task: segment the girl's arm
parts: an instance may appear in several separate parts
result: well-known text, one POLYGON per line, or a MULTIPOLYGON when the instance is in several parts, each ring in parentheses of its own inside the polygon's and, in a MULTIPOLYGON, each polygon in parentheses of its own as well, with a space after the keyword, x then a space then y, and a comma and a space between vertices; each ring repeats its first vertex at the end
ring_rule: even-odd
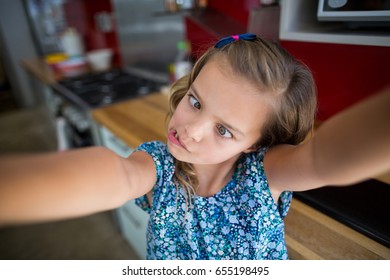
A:
POLYGON ((135 152, 127 159, 118 156, 106 148, 98 147, 93 147, 57 153, 23 156, 12 156, 0 158, 0 225, 52 220, 76 217, 110 209, 118 207, 130 199, 140 196, 150 191, 155 181, 155 169, 153 161, 145 152, 135 152))
POLYGON ((322 124, 311 139, 298 146, 291 146, 285 145, 273 148, 266 155, 264 164, 267 177, 271 188, 278 193, 284 190, 300 191, 328 185, 347 185, 379 175, 390 170, 390 87, 364 101, 357 104, 338 114, 322 124))

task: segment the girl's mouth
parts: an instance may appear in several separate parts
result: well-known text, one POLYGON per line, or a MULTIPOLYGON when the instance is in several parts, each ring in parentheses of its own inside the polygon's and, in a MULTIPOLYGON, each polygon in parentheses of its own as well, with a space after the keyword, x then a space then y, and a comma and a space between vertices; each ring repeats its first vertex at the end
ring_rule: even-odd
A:
POLYGON ((184 149, 187 150, 186 146, 180 141, 178 134, 176 130, 171 130, 168 134, 168 139, 170 143, 171 141, 171 143, 184 149))

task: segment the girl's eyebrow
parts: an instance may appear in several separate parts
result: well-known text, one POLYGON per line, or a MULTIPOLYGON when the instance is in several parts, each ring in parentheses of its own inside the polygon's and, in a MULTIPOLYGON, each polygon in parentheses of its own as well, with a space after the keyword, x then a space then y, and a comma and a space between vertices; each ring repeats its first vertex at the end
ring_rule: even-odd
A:
MULTIPOLYGON (((241 135, 242 136, 244 136, 244 133, 242 131, 235 127, 227 123, 220 119, 219 120, 220 124, 221 124, 225 127, 229 129, 229 130, 241 135)), ((193 84, 190 86, 190 90, 192 93, 196 98, 202 105, 204 104, 201 97, 197 91, 194 85, 193 84)))

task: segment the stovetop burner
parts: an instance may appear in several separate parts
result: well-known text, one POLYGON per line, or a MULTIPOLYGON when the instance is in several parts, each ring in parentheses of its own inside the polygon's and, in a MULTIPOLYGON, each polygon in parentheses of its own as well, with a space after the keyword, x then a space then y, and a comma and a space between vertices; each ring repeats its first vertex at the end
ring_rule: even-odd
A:
POLYGON ((131 74, 118 69, 116 69, 106 72, 89 74, 77 77, 69 78, 60 81, 59 83, 66 91, 68 95, 72 95, 72 101, 79 100, 79 103, 84 103, 91 108, 97 108, 120 101, 140 96, 159 91, 162 85, 162 83, 131 74))

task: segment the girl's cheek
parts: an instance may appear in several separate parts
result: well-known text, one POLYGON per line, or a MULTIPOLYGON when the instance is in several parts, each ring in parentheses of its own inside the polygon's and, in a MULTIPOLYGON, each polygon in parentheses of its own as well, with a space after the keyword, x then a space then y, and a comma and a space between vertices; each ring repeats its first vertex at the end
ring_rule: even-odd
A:
POLYGON ((180 115, 180 111, 176 110, 173 114, 169 122, 168 126, 171 127, 173 126, 176 127, 182 123, 183 122, 183 118, 181 114, 180 115))
POLYGON ((188 112, 181 102, 178 106, 173 114, 172 118, 175 122, 176 123, 180 123, 184 121, 190 117, 190 112, 188 112))

